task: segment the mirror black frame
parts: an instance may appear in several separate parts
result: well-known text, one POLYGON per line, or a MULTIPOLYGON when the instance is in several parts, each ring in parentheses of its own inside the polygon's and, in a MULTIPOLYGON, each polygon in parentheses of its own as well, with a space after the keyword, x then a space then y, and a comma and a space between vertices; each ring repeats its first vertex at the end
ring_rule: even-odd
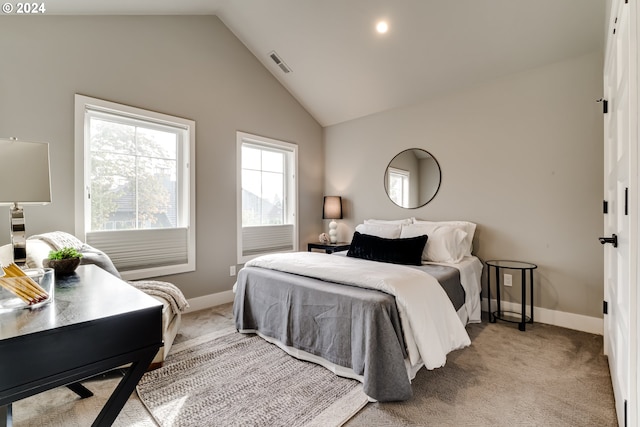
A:
POLYGON ((409 148, 402 151, 392 158, 386 168, 383 176, 385 193, 386 193, 392 203, 397 206, 406 209, 416 209, 425 206, 433 200, 439 191, 442 181, 442 171, 439 163, 435 157, 429 152, 421 148, 409 148), (438 182, 436 187, 435 185, 435 191, 431 190, 433 194, 428 194, 420 199, 425 200, 424 202, 417 202, 415 206, 410 205, 406 207, 398 204, 391 197, 389 193, 388 180, 389 169, 392 167, 392 163, 399 157, 409 151, 415 152, 417 150, 426 154, 423 158, 432 158, 438 171, 438 182))

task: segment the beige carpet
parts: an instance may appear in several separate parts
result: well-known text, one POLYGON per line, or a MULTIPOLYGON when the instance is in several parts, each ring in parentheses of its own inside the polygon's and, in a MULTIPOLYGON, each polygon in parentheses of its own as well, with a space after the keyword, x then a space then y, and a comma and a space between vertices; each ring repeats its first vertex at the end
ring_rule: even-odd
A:
MULTIPOLYGON (((527 332, 519 332, 516 325, 505 323, 485 323, 467 327, 472 339, 471 347, 450 353, 446 367, 432 371, 421 370, 413 383, 414 397, 406 402, 390 403, 370 403, 348 422, 346 426, 611 426, 617 425, 607 361, 602 352, 602 337, 542 324, 527 325, 527 332)), ((97 395, 90 399, 80 400, 64 387, 18 402, 14 407, 15 426, 88 426, 115 385, 116 379, 105 379, 85 384, 97 395), (59 413, 51 416, 52 410, 59 413)), ((183 342, 233 325, 231 303, 222 306, 183 315, 183 326, 175 342, 183 342)), ((115 426, 147 427, 155 424, 134 393, 116 421, 115 426)))
POLYGON ((470 347, 451 353, 444 368, 431 371, 421 370, 412 384, 414 395, 410 401, 396 403, 370 404, 348 423, 347 427, 364 426, 578 426, 617 426, 612 389, 606 357, 602 353, 602 337, 595 335, 537 323, 527 326, 526 332, 520 332, 514 324, 500 322, 495 324, 485 323, 467 326, 472 342, 470 347))

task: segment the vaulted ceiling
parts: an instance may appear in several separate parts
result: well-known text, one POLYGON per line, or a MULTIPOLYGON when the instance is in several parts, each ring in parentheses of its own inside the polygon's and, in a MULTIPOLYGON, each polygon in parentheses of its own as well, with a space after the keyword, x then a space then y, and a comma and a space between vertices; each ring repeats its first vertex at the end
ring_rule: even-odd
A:
POLYGON ((603 49, 605 28, 605 2, 600 0, 276 0, 58 0, 47 5, 49 14, 216 14, 225 24, 324 127, 391 109, 414 104, 446 92, 460 90, 518 72, 603 49), (284 73, 269 55, 274 51, 292 72, 284 73), (386 20, 389 28, 385 34, 376 33, 375 26, 379 20, 386 20))

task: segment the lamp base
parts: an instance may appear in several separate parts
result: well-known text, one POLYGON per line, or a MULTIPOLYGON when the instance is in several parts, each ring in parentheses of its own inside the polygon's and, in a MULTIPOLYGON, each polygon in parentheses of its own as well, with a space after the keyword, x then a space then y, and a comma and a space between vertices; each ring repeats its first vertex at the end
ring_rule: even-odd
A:
POLYGON ((329 225, 329 233, 330 243, 337 243, 337 222, 333 220, 332 220, 329 225))
POLYGON ((26 248, 25 225, 24 213, 23 208, 16 203, 15 202, 11 210, 11 237, 14 255, 14 263, 19 264, 26 264, 26 248))

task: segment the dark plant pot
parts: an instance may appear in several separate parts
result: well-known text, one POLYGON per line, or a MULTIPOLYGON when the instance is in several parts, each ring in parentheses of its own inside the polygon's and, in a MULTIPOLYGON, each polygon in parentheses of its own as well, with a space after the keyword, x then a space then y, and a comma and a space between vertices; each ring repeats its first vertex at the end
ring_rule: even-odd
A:
POLYGON ((64 276, 68 275, 73 274, 76 269, 80 263, 81 259, 79 258, 72 258, 56 260, 48 259, 48 258, 43 260, 43 266, 46 267, 53 268, 56 276, 64 276))

